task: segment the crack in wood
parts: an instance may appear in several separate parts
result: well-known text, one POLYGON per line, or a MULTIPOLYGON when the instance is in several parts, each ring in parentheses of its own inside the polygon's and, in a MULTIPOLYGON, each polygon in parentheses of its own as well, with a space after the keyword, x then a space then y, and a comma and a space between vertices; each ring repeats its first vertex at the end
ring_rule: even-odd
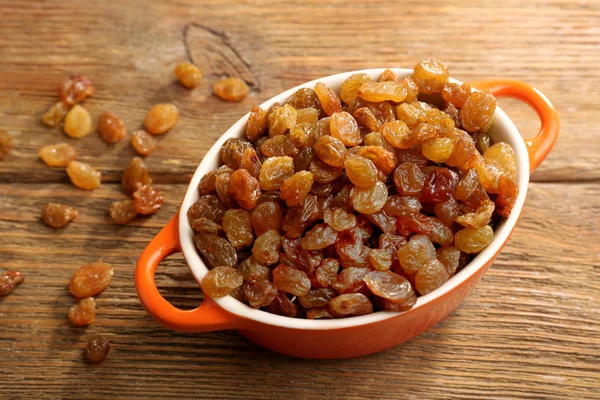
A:
POLYGON ((183 30, 183 37, 186 54, 189 60, 200 67, 205 75, 214 77, 233 76, 242 79, 255 91, 261 91, 261 86, 260 81, 254 74, 250 63, 246 61, 240 51, 232 44, 230 39, 227 34, 197 23, 188 23, 183 30))

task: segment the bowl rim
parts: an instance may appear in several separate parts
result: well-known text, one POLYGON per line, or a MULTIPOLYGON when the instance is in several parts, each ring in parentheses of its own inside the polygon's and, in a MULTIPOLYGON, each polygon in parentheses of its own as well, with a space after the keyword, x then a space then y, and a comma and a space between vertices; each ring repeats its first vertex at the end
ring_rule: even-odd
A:
MULTIPOLYGON (((339 329, 361 326, 386 320, 415 312, 426 305, 454 290, 466 282, 495 257, 508 239, 518 219, 523 208, 529 181, 529 157, 524 140, 515 125, 498 105, 494 114, 495 119, 492 130, 500 131, 503 139, 513 147, 517 161, 517 173, 519 194, 509 217, 501 222, 494 230, 495 236, 491 244, 471 260, 469 264, 439 288, 424 296, 419 297, 416 304, 409 310, 404 312, 378 311, 371 314, 337 319, 321 320, 312 320, 287 317, 269 313, 258 309, 254 309, 230 296, 212 299, 223 309, 236 316, 269 325, 295 329, 322 330, 339 329)), ((195 171, 188 187, 180 208, 178 226, 179 241, 182 253, 196 281, 200 282, 208 270, 196 249, 193 238, 193 231, 187 219, 187 210, 199 197, 197 187, 202 176, 214 168, 219 164, 219 151, 226 139, 243 136, 249 113, 247 113, 229 128, 215 143, 205 155, 195 171)), ((275 102, 283 103, 288 97, 301 88, 313 88, 318 81, 337 91, 345 79, 354 74, 365 73, 376 80, 386 68, 373 68, 346 72, 315 79, 283 92, 262 103, 260 107, 266 110, 275 102)), ((400 77, 411 76, 414 70, 402 68, 389 68, 400 77)), ((450 82, 461 84, 458 80, 450 78, 450 82)))

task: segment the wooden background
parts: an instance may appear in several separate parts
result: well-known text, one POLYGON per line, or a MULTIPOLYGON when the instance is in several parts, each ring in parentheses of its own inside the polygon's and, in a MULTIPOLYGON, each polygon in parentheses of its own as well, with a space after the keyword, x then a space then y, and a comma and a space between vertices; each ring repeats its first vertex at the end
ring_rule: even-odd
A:
MULTIPOLYGON (((600 117, 598 113, 600 78, 600 4, 597 0, 420 1, 364 3, 345 1, 276 2, 166 1, 21 1, 0 1, 0 127, 14 136, 15 150, 0 165, 0 267, 22 270, 27 280, 12 295, 0 299, 0 397, 10 399, 154 398, 249 399, 450 399, 600 399, 600 204, 600 117), (176 211, 194 169, 213 142, 251 107, 290 87, 321 76, 360 68, 413 66, 420 58, 442 58, 457 79, 472 80, 499 77, 521 79, 539 88, 557 105, 562 121, 561 135, 553 152, 533 176, 523 216, 505 250, 471 296, 450 317, 416 339, 382 353, 351 360, 311 361, 286 358, 261 349, 232 332, 181 334, 161 328, 142 310, 133 285, 133 267, 142 249, 176 211), (57 99, 56 88, 67 74, 84 73, 95 83, 96 95, 84 103, 94 119, 104 110, 121 116, 130 132, 138 128, 151 104, 171 100, 182 110, 179 124, 161 139, 156 152, 146 160, 157 185, 166 193, 166 204, 158 214, 124 227, 112 225, 106 211, 112 200, 126 198, 119 188, 120 173, 134 154, 127 140, 106 146, 95 132, 79 141, 40 124, 41 115, 57 99), (87 329, 72 329, 65 315, 73 303, 66 286, 72 273, 80 265, 101 259, 115 266, 115 276, 109 289, 99 296, 97 322, 87 329), (63 170, 46 167, 35 155, 41 146, 62 141, 76 145, 80 159, 99 168, 105 177, 101 187, 90 193, 71 186, 63 170), (212 83, 222 75, 242 76, 253 88, 250 97, 240 104, 226 104, 211 96, 212 83), (49 200, 76 205, 81 216, 64 230, 52 230, 39 221, 40 209, 49 200), (111 338, 112 351, 103 366, 90 366, 81 360, 87 338, 99 332, 111 338), (202 67, 206 83, 190 92, 174 82, 172 71, 177 62, 190 59, 202 67)), ((161 292, 178 307, 191 308, 200 303, 201 293, 180 256, 164 261, 157 276, 161 292)), ((515 101, 499 101, 526 137, 533 135, 540 125, 534 112, 515 101)))

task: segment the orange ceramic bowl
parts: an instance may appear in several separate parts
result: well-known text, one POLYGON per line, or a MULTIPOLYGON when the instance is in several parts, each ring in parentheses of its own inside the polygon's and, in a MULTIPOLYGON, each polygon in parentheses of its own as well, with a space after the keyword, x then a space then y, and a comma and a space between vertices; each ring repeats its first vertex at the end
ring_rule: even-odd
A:
MULTIPOLYGON (((467 266, 434 292, 418 298, 416 305, 410 310, 402 313, 382 311, 367 315, 333 320, 309 320, 284 317, 251 308, 231 297, 213 299, 207 296, 197 309, 186 311, 174 307, 161 296, 155 284, 154 275, 157 265, 166 257, 176 252, 182 252, 196 280, 200 282, 208 270, 195 248, 192 229, 186 217, 187 210, 199 197, 197 187, 202 176, 219 165, 219 150, 226 139, 243 135, 248 114, 234 124, 215 144, 205 156, 194 174, 180 209, 174 217, 150 243, 139 259, 135 273, 135 282, 140 301, 151 316, 159 323, 171 329, 190 332, 205 332, 221 330, 238 330, 240 334, 263 347, 282 354, 305 358, 349 358, 377 352, 404 342, 418 335, 444 318, 468 295, 503 248, 516 224, 524 204, 530 175, 549 153, 558 135, 559 121, 555 109, 544 95, 523 82, 506 80, 494 80, 474 84, 477 88, 489 90, 498 97, 507 96, 518 98, 532 106, 541 118, 541 130, 534 139, 524 140, 515 126, 504 112, 498 107, 495 113, 495 121, 490 132, 493 141, 505 141, 514 148, 517 159, 519 195, 510 216, 497 226, 493 242, 473 259, 467 266)), ((299 88, 313 88, 316 82, 321 81, 337 92, 345 78, 355 73, 364 72, 376 80, 384 69, 370 69, 344 73, 322 78, 297 87, 274 97, 260 106, 266 110, 275 102, 282 103, 299 88)), ((392 69, 399 77, 410 76, 413 71, 408 69, 392 69)))

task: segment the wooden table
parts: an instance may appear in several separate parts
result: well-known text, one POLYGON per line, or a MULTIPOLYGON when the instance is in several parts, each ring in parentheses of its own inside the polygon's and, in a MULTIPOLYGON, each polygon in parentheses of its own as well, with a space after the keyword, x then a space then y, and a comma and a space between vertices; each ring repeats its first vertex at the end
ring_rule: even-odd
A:
MULTIPOLYGON (((335 1, 235 3, 226 6, 216 1, 4 1, 0 5, 0 127, 14 136, 15 150, 0 165, 0 267, 21 270, 27 279, 13 294, 0 300, 0 397, 10 399, 154 398, 325 399, 482 399, 600 399, 600 264, 599 260, 600 122, 598 111, 600 79, 600 3, 580 0, 464 2, 417 1, 400 3, 335 1), (215 140, 252 106, 281 91, 317 77, 354 69, 393 66, 412 67, 418 60, 430 57, 446 60, 453 76, 462 80, 504 77, 524 80, 541 89, 557 106, 563 123, 556 149, 532 177, 524 213, 508 245, 472 295, 447 319, 414 340, 385 352, 352 360, 310 361, 286 358, 263 350, 232 332, 187 335, 163 329, 144 312, 132 285, 135 261, 146 244, 174 214, 196 165, 215 140), (64 77, 77 72, 92 78, 97 93, 85 103, 94 120, 105 109, 122 117, 130 132, 140 127, 147 109, 156 102, 173 101, 181 110, 180 123, 161 138, 156 152, 146 160, 155 183, 166 193, 166 204, 155 217, 139 219, 127 227, 114 226, 106 213, 111 201, 125 198, 119 184, 121 172, 134 154, 127 140, 106 146, 95 132, 80 140, 68 138, 59 130, 42 126, 41 115, 57 98, 56 88, 64 77), (66 287, 75 268, 100 259, 113 265, 116 273, 109 289, 99 296, 97 322, 87 329, 71 328, 65 314, 74 302, 66 287), (80 160, 96 165, 103 173, 102 187, 90 192, 73 188, 63 170, 46 167, 35 155, 42 145, 64 141, 76 145, 80 160), (222 75, 240 76, 252 86, 251 96, 240 104, 224 104, 211 95, 212 83, 222 75), (48 229, 40 220, 40 208, 50 200, 76 205, 81 215, 63 230, 48 229), (100 333, 110 338, 113 346, 106 363, 94 367, 82 361, 82 350, 89 336, 100 333), (190 59, 202 67, 206 83, 191 92, 174 82, 172 70, 176 63, 190 59)), ((201 293, 181 257, 172 257, 162 265, 156 279, 163 295, 178 307, 191 308, 200 303, 201 293)), ((540 125, 534 112, 516 101, 499 101, 526 137, 534 134, 540 125)))

